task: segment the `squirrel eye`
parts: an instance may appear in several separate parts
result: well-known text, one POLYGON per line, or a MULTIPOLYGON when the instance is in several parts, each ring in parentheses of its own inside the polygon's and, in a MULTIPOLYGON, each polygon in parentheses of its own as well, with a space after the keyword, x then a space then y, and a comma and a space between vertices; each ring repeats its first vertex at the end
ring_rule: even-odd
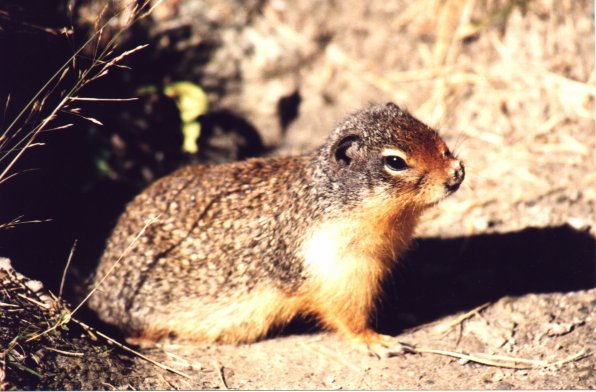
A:
POLYGON ((383 157, 383 161, 386 168, 392 171, 400 171, 404 170, 408 168, 408 166, 404 159, 398 156, 392 155, 388 156, 383 157))

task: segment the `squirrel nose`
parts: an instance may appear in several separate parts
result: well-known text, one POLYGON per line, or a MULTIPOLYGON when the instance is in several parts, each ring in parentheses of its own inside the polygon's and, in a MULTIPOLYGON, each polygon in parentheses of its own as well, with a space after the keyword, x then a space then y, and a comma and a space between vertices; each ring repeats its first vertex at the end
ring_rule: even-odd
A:
POLYGON ((451 177, 446 183, 446 187, 449 193, 455 192, 459 187, 463 181, 465 176, 465 169, 461 161, 454 161, 452 170, 451 177))

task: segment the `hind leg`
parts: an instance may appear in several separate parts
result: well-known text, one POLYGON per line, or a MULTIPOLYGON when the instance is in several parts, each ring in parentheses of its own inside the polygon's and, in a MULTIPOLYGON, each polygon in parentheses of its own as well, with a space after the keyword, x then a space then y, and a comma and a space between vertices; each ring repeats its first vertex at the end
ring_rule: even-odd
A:
POLYGON ((179 338, 205 342, 238 343, 244 343, 253 342, 263 337, 275 326, 285 325, 295 317, 299 309, 297 300, 290 298, 278 290, 271 289, 253 293, 234 299, 216 302, 208 305, 197 303, 193 305, 186 303, 183 309, 173 306, 177 311, 157 316, 153 314, 150 321, 145 325, 140 334, 142 339, 158 340, 162 337, 172 334, 179 338))

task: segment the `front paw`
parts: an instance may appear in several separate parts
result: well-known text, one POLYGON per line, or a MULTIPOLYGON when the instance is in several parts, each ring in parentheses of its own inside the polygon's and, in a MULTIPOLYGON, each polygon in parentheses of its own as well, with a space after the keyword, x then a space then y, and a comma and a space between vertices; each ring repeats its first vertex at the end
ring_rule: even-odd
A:
POLYGON ((387 358, 395 356, 401 356, 406 354, 415 352, 414 347, 405 343, 401 343, 394 337, 377 333, 372 331, 367 331, 363 333, 353 335, 350 339, 353 346, 361 352, 365 352, 372 356, 376 356, 378 358, 387 358))

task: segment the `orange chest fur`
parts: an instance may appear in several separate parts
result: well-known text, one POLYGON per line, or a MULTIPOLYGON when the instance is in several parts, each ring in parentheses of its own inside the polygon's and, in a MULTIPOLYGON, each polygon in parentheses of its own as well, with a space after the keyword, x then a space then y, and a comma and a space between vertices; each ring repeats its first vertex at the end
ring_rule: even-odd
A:
POLYGON ((306 271, 310 278, 310 295, 321 296, 329 300, 343 301, 352 306, 370 307, 379 292, 381 281, 394 263, 405 251, 409 244, 416 221, 415 215, 399 215, 392 213, 384 206, 370 205, 344 218, 328 220, 314 227, 304 242, 301 250, 306 271))

